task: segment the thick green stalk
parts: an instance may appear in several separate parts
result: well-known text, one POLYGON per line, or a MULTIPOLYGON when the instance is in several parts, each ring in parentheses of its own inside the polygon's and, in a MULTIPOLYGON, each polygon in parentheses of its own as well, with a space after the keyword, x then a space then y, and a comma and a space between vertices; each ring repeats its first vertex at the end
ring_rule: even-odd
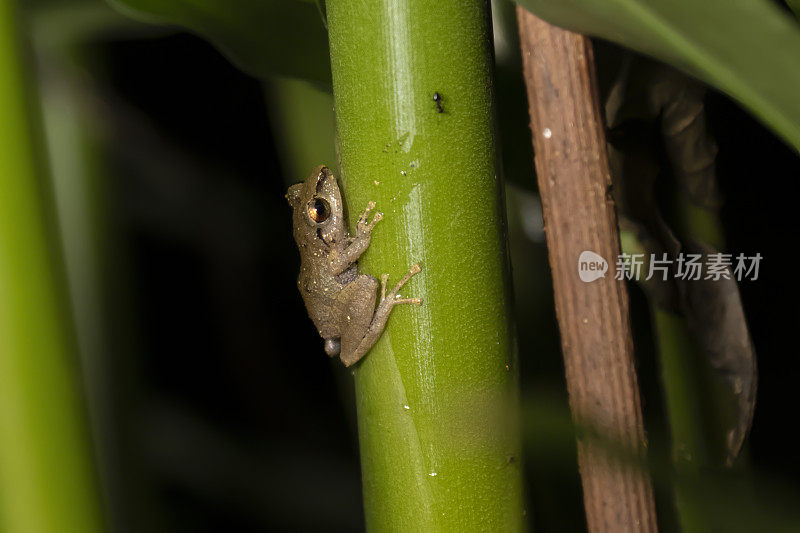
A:
POLYGON ((490 15, 488 0, 443 1, 437 0, 328 0, 327 8, 340 165, 351 223, 371 199, 385 215, 361 264, 362 271, 378 276, 389 272, 391 286, 417 261, 423 267, 402 292, 405 297, 422 297, 422 307, 402 305, 394 309, 386 332, 355 370, 366 521, 369 531, 514 531, 523 527, 517 408, 518 398, 514 338, 510 320, 508 264, 494 133, 490 15))
POLYGON ((303 180, 318 164, 325 164, 336 170, 334 142, 335 137, 334 126, 333 101, 330 93, 305 81, 275 76, 265 81, 265 90, 273 133, 281 155, 281 165, 287 186, 303 180))
POLYGON ((0 164, 0 530, 18 533, 87 532, 101 531, 101 516, 84 411, 78 386, 74 339, 71 333, 68 308, 63 298, 59 261, 52 245, 56 237, 46 223, 53 222, 53 211, 39 175, 30 109, 21 59, 14 1, 0 0, 0 164))
POLYGON ((713 436, 720 430, 711 423, 709 415, 707 384, 701 379, 703 354, 688 330, 685 318, 652 304, 653 323, 658 348, 667 413, 672 440, 673 465, 675 469, 675 501, 681 526, 686 533, 708 531, 711 527, 710 518, 701 494, 692 489, 720 456, 713 436))
MULTIPOLYGON (((723 430, 720 420, 721 414, 714 398, 719 391, 714 388, 706 355, 691 332, 685 317, 660 306, 653 294, 648 294, 651 301, 650 310, 661 373, 661 380, 668 424, 672 443, 672 460, 675 504, 682 530, 688 533, 708 531, 714 529, 706 495, 697 486, 707 486, 710 479, 707 475, 724 463, 725 452, 723 430)), ((623 231, 621 235, 622 250, 628 254, 647 254, 647 250, 634 233, 623 231)), ((716 231, 718 224, 709 224, 704 229, 704 235, 719 235, 716 231)), ((698 216, 693 220, 704 220, 698 216)))

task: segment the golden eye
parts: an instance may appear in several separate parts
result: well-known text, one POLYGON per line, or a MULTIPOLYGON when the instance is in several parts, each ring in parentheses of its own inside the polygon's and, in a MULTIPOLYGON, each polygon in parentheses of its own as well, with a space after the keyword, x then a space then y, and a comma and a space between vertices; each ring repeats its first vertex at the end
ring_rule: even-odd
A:
POLYGON ((324 223, 330 216, 330 206, 326 200, 318 198, 313 200, 309 203, 307 209, 308 215, 315 223, 324 223))

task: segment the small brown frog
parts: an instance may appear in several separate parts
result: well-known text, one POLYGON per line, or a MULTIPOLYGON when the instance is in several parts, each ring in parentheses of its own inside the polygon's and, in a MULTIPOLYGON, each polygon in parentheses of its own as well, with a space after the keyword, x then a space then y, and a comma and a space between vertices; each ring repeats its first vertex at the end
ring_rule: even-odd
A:
POLYGON ((339 355, 342 362, 348 367, 359 361, 380 337, 392 309, 397 304, 421 304, 421 298, 403 298, 397 293, 411 277, 421 270, 417 263, 387 295, 388 273, 381 277, 381 296, 376 308, 377 280, 371 276, 358 273, 357 260, 369 246, 372 229, 384 216, 379 211, 368 221, 369 214, 376 206, 371 201, 358 220, 354 237, 349 235, 347 221, 344 216, 340 190, 336 178, 325 165, 318 166, 307 180, 290 187, 286 196, 293 209, 294 236, 300 251, 301 263, 298 285, 309 314, 324 341, 325 351, 331 357, 339 355))

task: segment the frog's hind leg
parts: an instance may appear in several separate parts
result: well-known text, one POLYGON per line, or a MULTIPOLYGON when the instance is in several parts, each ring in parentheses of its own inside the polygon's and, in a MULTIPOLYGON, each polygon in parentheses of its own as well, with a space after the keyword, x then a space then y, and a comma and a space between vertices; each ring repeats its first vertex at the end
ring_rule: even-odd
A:
POLYGON ((350 366, 347 362, 350 358, 349 354, 353 353, 369 328, 373 317, 377 297, 378 281, 371 276, 361 274, 345 286, 336 298, 334 315, 339 317, 340 343, 340 357, 346 366, 350 366))
MULTIPOLYGON (((421 305, 421 298, 398 298, 398 292, 411 277, 420 271, 419 265, 414 265, 389 294, 386 294, 386 284, 388 280, 388 275, 384 274, 381 279, 381 299, 368 326, 363 330, 350 330, 346 327, 342 329, 341 360, 348 367, 356 363, 365 355, 378 339, 383 331, 392 309, 396 304, 410 304, 421 305)), ((372 301, 374 307, 375 293, 377 282, 369 276, 363 276, 369 278, 376 285, 372 292, 372 301)))

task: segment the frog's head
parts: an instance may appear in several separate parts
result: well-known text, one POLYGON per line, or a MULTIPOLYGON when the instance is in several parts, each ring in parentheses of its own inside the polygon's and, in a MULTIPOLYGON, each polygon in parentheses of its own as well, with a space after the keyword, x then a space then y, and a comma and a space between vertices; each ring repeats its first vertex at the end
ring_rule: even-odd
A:
POLYGON ((289 188, 286 197, 293 209, 294 230, 296 240, 300 243, 310 244, 319 241, 326 246, 344 242, 346 228, 343 216, 343 208, 341 195, 336 178, 328 167, 322 165, 317 167, 308 179, 289 188))

